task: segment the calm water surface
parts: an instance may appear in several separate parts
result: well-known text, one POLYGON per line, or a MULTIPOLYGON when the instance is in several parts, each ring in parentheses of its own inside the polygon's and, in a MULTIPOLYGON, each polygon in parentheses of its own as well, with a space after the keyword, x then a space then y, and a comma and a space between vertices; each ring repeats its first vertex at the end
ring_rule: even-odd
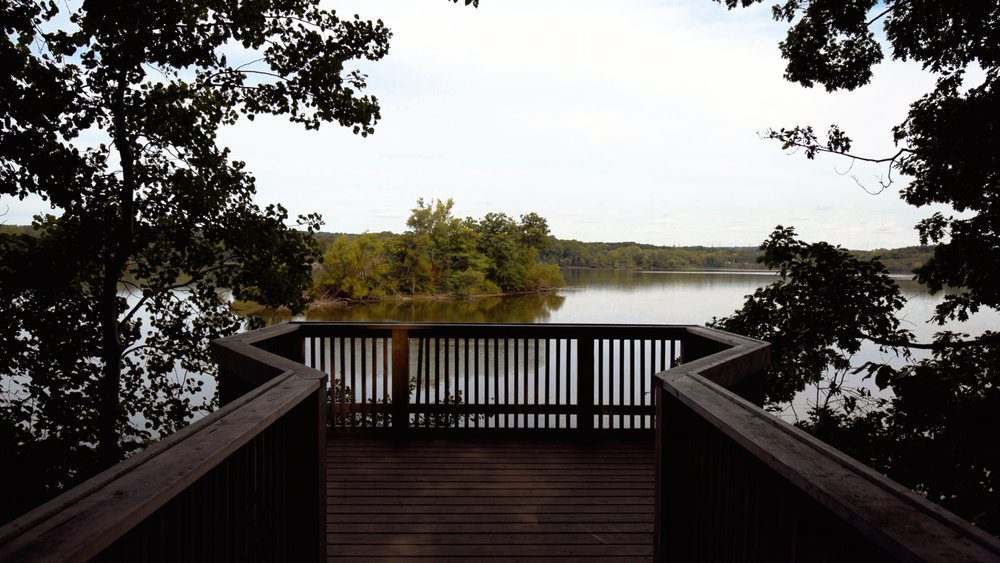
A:
MULTIPOLYGON (((777 279, 774 274, 762 272, 651 272, 588 270, 565 270, 567 286, 553 293, 449 300, 407 300, 314 309, 295 320, 349 321, 462 322, 680 324, 704 324, 713 318, 728 315, 741 306, 745 296, 777 279)), ((941 296, 929 294, 924 287, 905 277, 900 277, 897 282, 908 301, 900 315, 905 327, 913 331, 919 340, 927 342, 940 327, 926 324, 941 296)), ((968 323, 947 327, 973 334, 1000 327, 1000 314, 991 311, 974 316, 968 323)), ((904 360, 882 352, 872 345, 863 348, 853 359, 855 366, 870 361, 885 361, 899 366, 904 360)), ((815 398, 815 389, 804 391, 794 403, 801 413, 815 398)), ((869 388, 873 393, 880 394, 871 382, 855 378, 847 384, 869 388)), ((279 322, 285 319, 272 318, 270 322, 279 322)))
MULTIPOLYGON (((449 300, 406 300, 315 309, 295 320, 354 321, 577 323, 704 324, 713 318, 728 315, 742 305, 745 295, 778 279, 773 274, 761 272, 648 272, 593 270, 565 270, 566 287, 553 293, 449 300)), ((900 314, 904 324, 924 340, 932 336, 937 327, 926 325, 941 295, 930 295, 924 287, 905 277, 896 279, 909 302, 900 314)), ((975 316, 960 329, 975 334, 1000 324, 1000 315, 987 313, 975 316)))

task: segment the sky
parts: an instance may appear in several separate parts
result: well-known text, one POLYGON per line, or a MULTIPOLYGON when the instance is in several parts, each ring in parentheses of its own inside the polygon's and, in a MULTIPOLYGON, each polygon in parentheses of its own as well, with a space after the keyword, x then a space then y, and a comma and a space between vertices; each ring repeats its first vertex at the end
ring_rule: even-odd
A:
MULTIPOLYGON (((787 28, 770 18, 770 3, 732 12, 709 0, 482 0, 478 9, 440 0, 342 0, 328 4, 341 15, 383 20, 394 31, 389 55, 382 61, 358 65, 369 77, 369 92, 379 98, 383 114, 374 135, 364 139, 332 124, 311 132, 277 117, 245 121, 223 131, 220 139, 256 175, 259 204, 283 203, 292 214, 321 212, 326 230, 338 232, 401 231, 417 198, 454 198, 456 215, 477 217, 494 210, 516 217, 532 210, 547 218, 554 236, 587 241, 632 241, 669 245, 747 246, 760 244, 777 224, 795 226, 805 240, 825 240, 858 250, 918 244, 914 224, 934 210, 909 207, 896 195, 901 182, 875 197, 859 187, 852 176, 872 190, 884 169, 829 156, 810 161, 758 136, 769 127, 812 125, 821 131, 836 122, 854 139, 857 153, 879 157, 895 153, 890 128, 903 120, 909 103, 931 88, 933 78, 912 64, 889 62, 878 66, 873 83, 855 92, 829 94, 822 88, 804 88, 782 80, 784 65, 777 47, 787 28)), ((20 225, 45 208, 41 202, 10 202, 6 222, 20 225)))

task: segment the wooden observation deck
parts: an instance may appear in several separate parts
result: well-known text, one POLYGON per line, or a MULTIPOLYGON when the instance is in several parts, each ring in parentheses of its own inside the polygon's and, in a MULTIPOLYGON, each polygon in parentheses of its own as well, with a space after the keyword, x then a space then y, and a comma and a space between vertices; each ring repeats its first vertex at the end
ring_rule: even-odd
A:
POLYGON ((215 561, 533 560, 670 561, 1000 561, 998 540, 836 450, 760 410, 761 374, 770 360, 767 343, 701 327, 668 325, 438 324, 290 323, 233 336, 213 342, 222 408, 0 529, 0 560, 215 561))

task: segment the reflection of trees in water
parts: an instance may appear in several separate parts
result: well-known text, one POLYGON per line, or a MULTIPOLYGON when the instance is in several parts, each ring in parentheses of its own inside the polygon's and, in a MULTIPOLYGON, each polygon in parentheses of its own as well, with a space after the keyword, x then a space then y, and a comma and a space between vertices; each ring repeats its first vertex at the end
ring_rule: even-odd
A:
MULTIPOLYGON (((299 319, 323 321, 348 321, 367 322, 388 321, 423 322, 547 322, 553 313, 564 308, 565 300, 577 295, 573 288, 608 292, 608 317, 604 322, 615 322, 615 307, 627 309, 629 294, 659 288, 690 291, 704 301, 704 319, 732 311, 713 308, 713 296, 735 291, 742 295, 751 293, 758 287, 769 284, 776 280, 776 276, 757 273, 643 273, 634 271, 594 270, 566 270, 564 274, 570 289, 555 293, 478 297, 462 299, 420 299, 354 304, 341 304, 313 309, 299 319)), ((894 278, 903 293, 918 308, 914 314, 922 320, 930 316, 923 314, 924 309, 930 310, 939 301, 939 297, 929 295, 925 287, 907 278, 894 278)), ((261 314, 269 325, 290 320, 291 316, 287 311, 273 311, 261 314)))
MULTIPOLYGON (((553 313, 561 308, 567 297, 553 293, 480 297, 460 299, 433 299, 395 300, 361 304, 337 305, 312 308, 304 315, 295 319, 315 321, 374 322, 387 321, 416 322, 491 323, 530 323, 547 322, 553 313)), ((271 312, 263 316, 268 324, 290 320, 288 312, 271 312)))

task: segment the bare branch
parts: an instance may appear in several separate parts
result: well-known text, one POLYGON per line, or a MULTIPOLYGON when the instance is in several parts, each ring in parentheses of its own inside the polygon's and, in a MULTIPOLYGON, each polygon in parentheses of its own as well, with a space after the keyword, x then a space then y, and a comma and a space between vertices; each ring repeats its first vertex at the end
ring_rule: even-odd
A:
POLYGON ((870 19, 866 24, 867 27, 871 25, 888 14, 896 9, 897 5, 894 5, 887 8, 881 12, 870 19))

